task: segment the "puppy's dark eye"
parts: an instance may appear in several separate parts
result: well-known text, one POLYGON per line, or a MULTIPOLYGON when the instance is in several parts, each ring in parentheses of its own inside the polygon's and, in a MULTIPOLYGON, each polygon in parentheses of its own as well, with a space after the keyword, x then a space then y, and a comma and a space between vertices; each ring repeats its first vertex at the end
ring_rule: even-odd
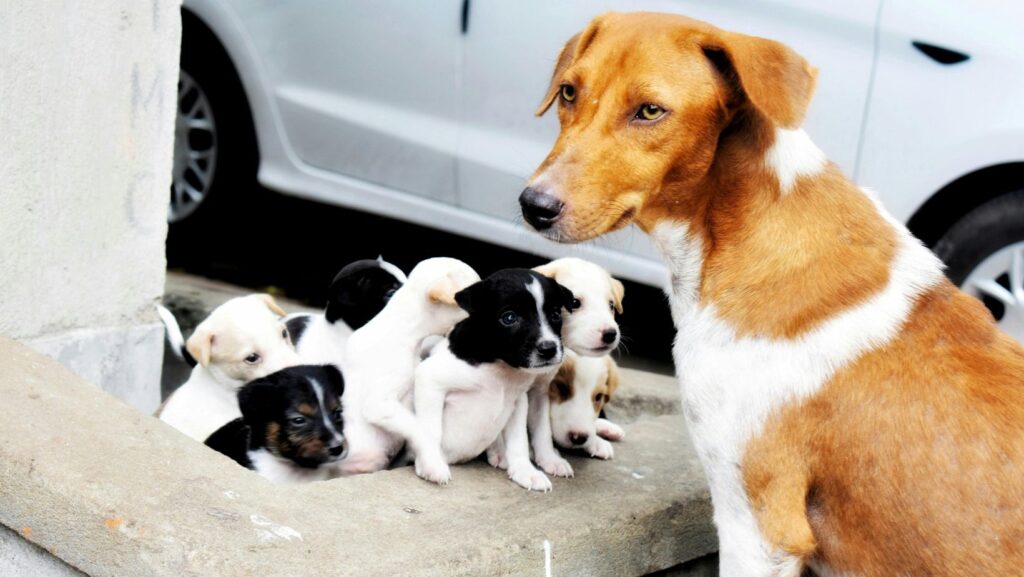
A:
POLYGON ((260 354, 253 353, 245 357, 244 361, 248 364, 253 365, 258 364, 261 360, 260 354))
POLYGON ((655 121, 662 117, 665 113, 665 109, 653 104, 645 103, 638 109, 634 117, 635 119, 643 121, 655 121))
POLYGON ((399 287, 397 286, 393 286, 385 291, 384 296, 385 300, 390 300, 394 295, 397 291, 399 287))
POLYGON ((563 84, 560 88, 560 96, 563 101, 567 103, 571 103, 575 100, 576 94, 576 90, 574 86, 567 84, 563 84))
POLYGON ((562 318, 561 312, 560 310, 556 310, 549 313, 549 318, 550 322, 555 323, 561 322, 562 318))
POLYGON ((578 309, 582 306, 580 299, 576 298, 574 298, 570 306, 570 311, 574 311, 578 309))
POLYGON ((615 311, 616 308, 614 303, 613 301, 609 301, 609 308, 613 311, 615 311))
POLYGON ((284 340, 288 340, 288 334, 287 329, 283 329, 282 332, 282 337, 284 340))
POLYGON ((506 311, 499 319, 501 323, 505 326, 512 326, 518 322, 519 318, 516 313, 511 311, 506 311))
POLYGON ((295 417, 290 419, 290 422, 292 425, 299 426, 306 424, 307 420, 305 417, 295 417))
POLYGON ((605 400, 605 395, 601 393, 599 393, 594 398, 595 402, 599 403, 603 403, 605 400))
POLYGON ((559 381, 555 383, 558 392, 561 398, 568 398, 570 394, 569 387, 567 383, 559 381))
POLYGON ((337 409, 331 413, 331 417, 333 421, 337 422, 341 422, 342 420, 342 411, 341 409, 337 409))

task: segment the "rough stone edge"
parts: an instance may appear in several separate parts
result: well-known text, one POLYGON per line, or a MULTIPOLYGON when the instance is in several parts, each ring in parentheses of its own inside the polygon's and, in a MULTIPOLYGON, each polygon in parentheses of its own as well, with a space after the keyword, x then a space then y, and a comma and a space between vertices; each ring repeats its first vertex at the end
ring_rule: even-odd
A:
POLYGON ((100 384, 100 388, 145 413, 152 413, 160 403, 161 398, 159 377, 163 360, 164 329, 162 323, 155 322, 138 325, 75 330, 23 341, 37 351, 54 359, 86 381, 100 384))
POLYGON ((53 554, 26 540, 19 534, 4 525, 0 525, 0 575, 7 575, 13 577, 87 577, 84 573, 67 564, 53 554))

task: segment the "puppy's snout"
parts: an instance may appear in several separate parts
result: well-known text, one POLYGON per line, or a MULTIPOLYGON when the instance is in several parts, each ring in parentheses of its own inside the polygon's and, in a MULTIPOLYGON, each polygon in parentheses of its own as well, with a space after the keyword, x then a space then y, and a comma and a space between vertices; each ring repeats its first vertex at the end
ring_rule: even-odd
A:
POLYGON ((558 344, 554 341, 543 341, 537 344, 537 349, 538 355, 545 360, 551 360, 558 354, 558 344))
POLYGON ((336 458, 340 458, 344 457, 347 452, 347 444, 343 442, 333 445, 329 446, 328 451, 331 456, 336 458))
POLYGON ((584 444, 588 440, 589 436, 587 433, 575 432, 570 432, 568 436, 571 443, 576 446, 584 444))
POLYGON ((526 221, 537 230, 543 230, 552 226, 560 217, 564 208, 564 204, 552 195, 537 188, 527 187, 522 192, 519 199, 523 216, 526 221))
POLYGON ((608 344, 612 344, 618 339, 619 333, 617 329, 608 329, 603 331, 601 336, 603 343, 608 344))

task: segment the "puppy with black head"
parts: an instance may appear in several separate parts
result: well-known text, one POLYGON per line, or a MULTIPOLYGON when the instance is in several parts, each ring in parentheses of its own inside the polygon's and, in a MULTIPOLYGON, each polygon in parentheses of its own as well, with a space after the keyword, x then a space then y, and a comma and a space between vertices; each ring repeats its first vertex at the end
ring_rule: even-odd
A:
POLYGON ((344 370, 346 344, 352 333, 367 323, 381 311, 395 293, 407 280, 406 275, 394 265, 379 258, 354 261, 342 268, 330 284, 328 291, 328 301, 323 314, 299 313, 286 316, 286 323, 297 352, 304 363, 313 364, 335 364, 344 370))
POLYGON ((412 444, 416 455, 416 473, 426 479, 443 485, 451 479, 449 464, 464 462, 477 457, 497 443, 504 444, 505 462, 509 478, 526 489, 544 491, 551 490, 550 480, 530 462, 527 432, 528 391, 538 374, 556 368, 562 361, 563 350, 560 335, 563 311, 572 305, 572 293, 552 279, 528 269, 505 269, 455 294, 456 301, 468 314, 417 368, 414 401, 422 439, 412 444))
POLYGON ((344 380, 339 370, 333 365, 301 365, 282 370, 246 384, 238 391, 238 403, 243 417, 227 423, 206 439, 205 444, 230 457, 240 464, 279 484, 295 484, 329 479, 333 465, 347 455, 347 444, 344 438, 341 399, 344 389, 344 380))

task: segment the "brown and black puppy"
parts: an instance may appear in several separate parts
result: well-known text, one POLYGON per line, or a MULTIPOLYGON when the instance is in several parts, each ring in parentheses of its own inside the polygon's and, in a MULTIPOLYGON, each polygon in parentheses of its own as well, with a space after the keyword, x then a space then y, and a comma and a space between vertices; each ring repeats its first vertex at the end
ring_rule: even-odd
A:
POLYGON ((289 484, 324 480, 330 477, 331 465, 345 457, 348 447, 342 434, 343 427, 341 399, 344 389, 344 380, 339 370, 331 365, 318 366, 304 365, 285 369, 246 384, 238 392, 238 402, 243 416, 223 426, 206 440, 205 444, 276 483, 289 484))

